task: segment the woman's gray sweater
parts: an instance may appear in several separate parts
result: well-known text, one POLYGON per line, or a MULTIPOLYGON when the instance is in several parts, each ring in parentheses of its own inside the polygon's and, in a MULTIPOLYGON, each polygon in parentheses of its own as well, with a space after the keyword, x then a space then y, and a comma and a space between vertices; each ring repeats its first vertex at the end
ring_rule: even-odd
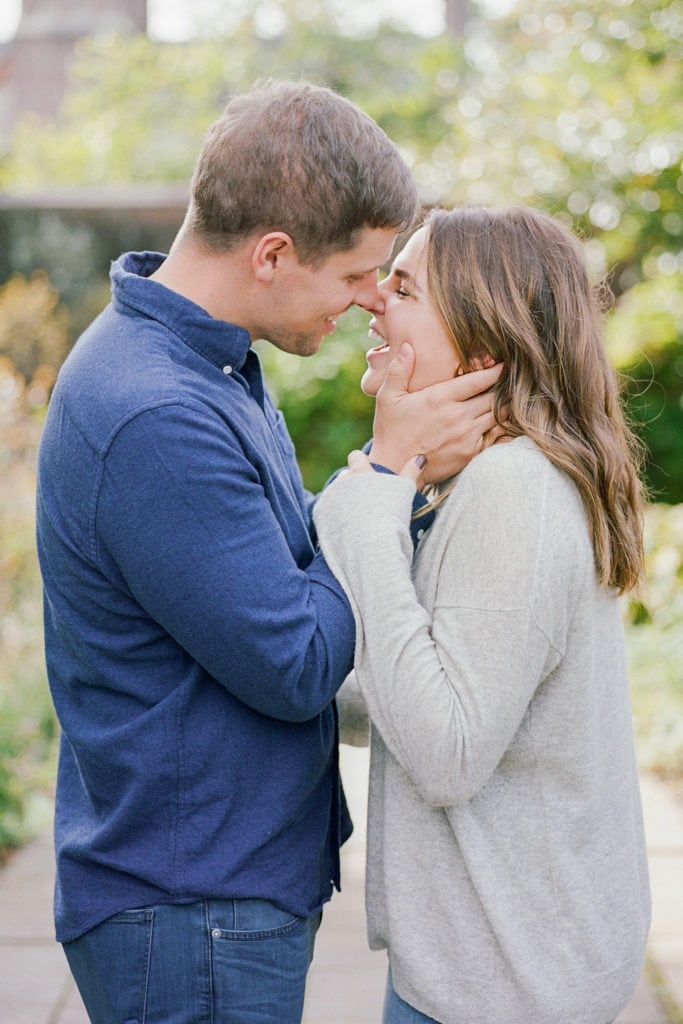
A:
POLYGON ((619 603, 613 593, 597 585, 592 546, 581 501, 574 485, 526 438, 488 448, 462 472, 414 557, 408 526, 415 486, 405 478, 373 473, 341 476, 321 495, 314 513, 322 550, 353 604, 357 626, 356 677, 372 719, 366 900, 371 948, 388 948, 394 985, 401 998, 443 1024, 605 1024, 616 1017, 633 994, 643 966, 650 908, 648 878, 619 603))

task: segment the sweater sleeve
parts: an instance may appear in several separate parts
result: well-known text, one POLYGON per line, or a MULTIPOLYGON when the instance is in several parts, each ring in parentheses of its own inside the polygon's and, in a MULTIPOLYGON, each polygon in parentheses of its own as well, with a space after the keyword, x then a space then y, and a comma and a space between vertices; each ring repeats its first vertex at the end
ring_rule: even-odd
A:
MULTIPOLYGON (((343 476, 323 496, 315 512, 322 551, 350 597, 357 625, 356 672, 374 726, 426 801, 435 806, 449 806, 467 801, 487 783, 521 724, 537 686, 558 662, 559 654, 539 624, 537 574, 548 553, 541 550, 548 541, 544 527, 544 460, 536 455, 531 474, 520 472, 517 459, 491 459, 481 455, 464 474, 437 516, 447 517, 438 536, 431 536, 417 558, 434 559, 435 595, 431 615, 418 600, 412 578, 408 525, 413 487, 406 479, 364 474, 343 476)), ((553 611, 544 609, 543 622, 553 611)))

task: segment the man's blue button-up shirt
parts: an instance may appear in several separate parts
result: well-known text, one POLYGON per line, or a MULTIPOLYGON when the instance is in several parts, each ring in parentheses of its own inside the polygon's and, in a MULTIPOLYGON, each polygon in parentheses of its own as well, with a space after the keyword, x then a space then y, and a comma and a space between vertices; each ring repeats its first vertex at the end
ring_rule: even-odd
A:
POLYGON ((288 431, 266 392, 247 331, 217 319, 148 277, 163 258, 156 253, 123 256, 112 268, 112 302, 79 341, 63 367, 49 407, 39 458, 37 529, 45 596, 45 644, 50 685, 62 730, 56 814, 57 879, 56 908, 57 937, 67 942, 119 910, 162 902, 250 896, 268 898, 299 915, 315 914, 338 883, 338 848, 351 829, 338 779, 334 695, 352 665, 354 626, 348 601, 311 539, 311 496, 303 488, 288 431))

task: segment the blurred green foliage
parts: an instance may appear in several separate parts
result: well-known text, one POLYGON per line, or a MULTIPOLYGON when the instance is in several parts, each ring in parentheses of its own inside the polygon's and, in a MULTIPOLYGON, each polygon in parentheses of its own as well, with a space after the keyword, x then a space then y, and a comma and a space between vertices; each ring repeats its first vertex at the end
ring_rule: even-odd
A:
MULTIPOLYGON (((620 370, 634 381, 626 389, 633 416, 651 450, 647 481, 656 500, 683 501, 683 412, 681 408, 683 337, 680 315, 669 315, 665 326, 656 305, 661 294, 670 306, 681 302, 683 263, 683 11, 680 0, 520 0, 505 17, 474 17, 462 39, 448 32, 426 39, 388 22, 364 33, 350 34, 348 12, 333 0, 252 0, 241 5, 241 17, 217 3, 213 22, 204 3, 196 19, 202 35, 183 45, 108 33, 83 40, 71 70, 71 88, 57 124, 27 116, 18 128, 9 152, 0 163, 0 185, 14 190, 68 184, 188 182, 201 135, 233 92, 266 75, 299 77, 327 84, 356 101, 386 129, 409 161, 426 203, 523 202, 544 208, 569 224, 585 239, 589 261, 596 275, 608 274, 617 299, 609 336, 628 340, 617 360, 620 370)), ((363 366, 357 329, 339 331, 329 346, 345 350, 295 370, 277 357, 267 358, 269 378, 282 403, 311 488, 325 478, 345 451, 367 434, 372 412, 353 389, 363 366)), ((82 325, 84 315, 72 309, 74 324, 82 325)))
POLYGON ((40 365, 51 367, 53 374, 61 364, 69 349, 69 313, 43 271, 37 271, 28 279, 17 273, 3 286, 0 324, 0 355, 10 359, 25 380, 31 380, 40 365))
POLYGON ((626 637, 632 685, 632 699, 637 747, 641 766, 667 777, 683 777, 683 506, 654 505, 648 510, 645 529, 646 577, 639 597, 626 602, 626 637))
POLYGON ((35 460, 44 407, 51 379, 43 367, 29 383, 8 358, 0 356, 0 647, 2 651, 2 668, 0 672, 0 862, 5 850, 19 844, 30 835, 49 809, 56 739, 55 720, 46 683, 42 649, 42 612, 40 583, 34 539, 35 460))
POLYGON ((208 25, 207 36, 181 45, 106 34, 84 40, 71 72, 72 86, 58 124, 40 123, 31 115, 20 125, 0 177, 4 186, 87 183, 186 181, 191 173, 199 137, 231 93, 266 75, 299 77, 325 83, 356 101, 381 124, 407 155, 426 201, 442 203, 516 201, 540 203, 601 243, 592 255, 618 271, 614 285, 620 293, 642 276, 645 260, 678 253, 683 237, 681 202, 683 17, 679 0, 604 0, 583 4, 566 0, 519 0, 508 17, 471 22, 464 41, 448 33, 425 39, 386 23, 363 37, 345 35, 345 18, 330 0, 284 0, 266 5, 270 16, 279 10, 278 32, 263 33, 265 3, 253 0, 227 36, 208 25))
POLYGON ((683 503, 683 272, 638 283, 622 296, 613 315, 607 323, 606 337, 609 351, 616 366, 626 374, 625 391, 633 424, 646 441, 649 452, 645 469, 651 500, 683 503))

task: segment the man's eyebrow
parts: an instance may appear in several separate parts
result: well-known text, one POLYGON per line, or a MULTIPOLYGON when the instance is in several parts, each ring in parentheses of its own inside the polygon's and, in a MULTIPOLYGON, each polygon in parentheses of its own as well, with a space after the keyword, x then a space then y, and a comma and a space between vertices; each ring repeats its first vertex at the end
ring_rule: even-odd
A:
POLYGON ((347 279, 361 279, 366 277, 370 274, 379 272, 380 266, 375 266, 366 270, 350 271, 346 276, 347 279))

